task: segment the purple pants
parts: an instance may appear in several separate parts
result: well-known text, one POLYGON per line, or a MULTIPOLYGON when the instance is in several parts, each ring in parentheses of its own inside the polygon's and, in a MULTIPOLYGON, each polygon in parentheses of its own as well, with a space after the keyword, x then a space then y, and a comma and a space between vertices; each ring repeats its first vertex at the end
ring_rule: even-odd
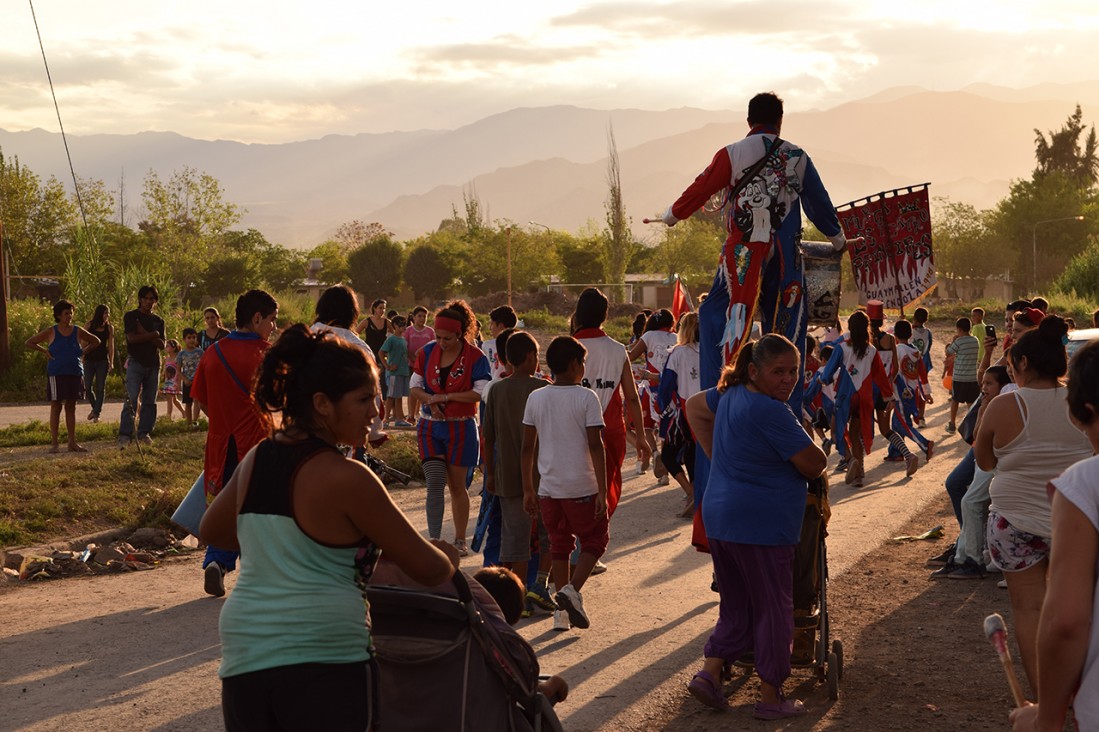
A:
POLYGON ((720 596, 719 616, 715 629, 705 646, 704 655, 708 658, 719 657, 731 663, 749 651, 754 651, 756 671, 763 682, 779 688, 789 675, 793 638, 793 564, 796 546, 769 546, 734 543, 710 538, 709 544, 720 596))

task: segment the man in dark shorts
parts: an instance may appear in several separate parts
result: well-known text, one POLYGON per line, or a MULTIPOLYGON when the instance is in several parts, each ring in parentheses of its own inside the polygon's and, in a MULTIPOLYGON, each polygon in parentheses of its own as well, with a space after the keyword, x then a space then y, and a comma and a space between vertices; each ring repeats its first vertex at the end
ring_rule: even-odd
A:
POLYGON ((118 438, 119 448, 125 448, 134 440, 135 412, 137 419, 137 430, 136 439, 143 444, 152 444, 151 436, 157 416, 157 396, 159 387, 160 361, 160 352, 165 346, 165 322, 152 312, 159 299, 157 288, 151 285, 141 287, 138 293, 138 308, 125 313, 123 323, 129 356, 126 368, 125 382, 128 399, 122 412, 118 438))
POLYGON ((951 395, 950 420, 945 432, 952 434, 956 432, 956 419, 959 403, 972 404, 980 394, 980 387, 977 377, 979 361, 978 357, 980 344, 977 338, 971 335, 971 320, 963 316, 956 321, 956 334, 952 342, 946 346, 947 359, 954 359, 951 395))

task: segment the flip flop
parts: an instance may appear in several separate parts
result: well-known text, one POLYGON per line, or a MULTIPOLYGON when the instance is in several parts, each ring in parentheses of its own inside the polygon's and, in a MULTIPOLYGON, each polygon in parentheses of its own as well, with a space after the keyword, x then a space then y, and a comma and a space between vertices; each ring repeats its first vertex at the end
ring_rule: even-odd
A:
POLYGON ((808 711, 804 705, 800 700, 795 700, 785 699, 778 704, 767 704, 760 702, 755 704, 754 711, 754 717, 757 719, 768 720, 776 720, 805 715, 808 711))
POLYGON ((722 712, 727 711, 729 707, 729 701, 721 692, 719 683, 706 671, 698 671, 688 685, 688 692, 697 700, 707 706, 722 712))

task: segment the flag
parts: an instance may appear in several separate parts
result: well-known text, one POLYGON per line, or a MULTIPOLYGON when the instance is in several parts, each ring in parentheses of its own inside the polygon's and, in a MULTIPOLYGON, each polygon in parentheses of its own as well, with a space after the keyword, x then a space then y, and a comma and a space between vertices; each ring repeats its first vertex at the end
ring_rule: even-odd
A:
POLYGON ((677 322, 683 313, 690 312, 694 310, 693 302, 687 289, 682 283, 681 279, 676 275, 671 308, 674 320, 677 322))
POLYGON ((840 207, 837 213, 848 239, 861 237, 863 241, 850 243, 848 248, 857 287, 864 300, 880 300, 889 308, 903 308, 919 298, 937 283, 932 246, 928 187, 924 185, 881 193, 840 207))

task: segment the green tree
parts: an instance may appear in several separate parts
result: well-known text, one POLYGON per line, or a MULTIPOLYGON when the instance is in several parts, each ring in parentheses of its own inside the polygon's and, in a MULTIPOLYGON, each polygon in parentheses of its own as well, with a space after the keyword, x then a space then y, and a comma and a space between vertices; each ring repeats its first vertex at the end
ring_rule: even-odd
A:
POLYGON ((1035 178, 1054 173, 1061 173, 1079 187, 1086 188, 1095 185, 1099 178, 1099 148, 1094 125, 1090 129, 1082 144, 1080 139, 1085 130, 1081 107, 1077 104, 1074 112, 1066 121, 1060 130, 1049 132, 1049 139, 1041 132, 1035 128, 1036 162, 1035 178))
POLYGON ((76 212, 60 182, 54 176, 43 183, 39 176, 19 162, 18 158, 6 158, 0 149, 0 217, 3 221, 3 235, 13 261, 13 275, 60 275, 66 268, 65 256, 72 229, 76 222, 76 212))
POLYGON ((605 264, 601 255, 604 245, 601 233, 595 232, 592 236, 586 237, 565 236, 556 241, 556 248, 560 264, 560 276, 566 284, 598 284, 606 281, 605 264))
POLYGON ((1054 289, 1060 292, 1077 296, 1095 301, 1099 300, 1099 239, 1091 236, 1084 250, 1075 256, 1054 283, 1054 289))
POLYGON ((147 217, 139 225, 140 230, 152 238, 178 287, 185 292, 197 273, 206 271, 208 264, 222 255, 222 235, 239 221, 244 212, 240 207, 224 200, 224 192, 219 181, 212 176, 189 167, 185 167, 171 175, 167 181, 163 181, 153 170, 145 177, 142 198, 147 217))
POLYGON ((939 197, 935 199, 936 208, 932 220, 932 236, 936 268, 939 272, 961 278, 984 279, 1005 274, 1010 265, 1001 254, 1000 248, 991 228, 993 212, 988 210, 980 211, 970 204, 955 202, 945 197, 939 197))
POLYGON ((686 284, 695 286, 709 282, 716 268, 724 239, 723 231, 715 228, 711 221, 693 216, 673 227, 664 227, 659 244, 651 250, 651 261, 657 271, 670 277, 678 273, 686 284))
POLYGON ((317 258, 321 259, 323 266, 319 275, 322 280, 331 283, 347 282, 350 278, 350 272, 347 258, 348 250, 336 240, 329 240, 315 247, 306 254, 307 259, 317 258))
POLYGON ((383 225, 377 222, 366 223, 359 220, 342 223, 338 228, 333 238, 348 254, 353 250, 369 242, 381 237, 392 237, 391 233, 387 231, 383 225))
POLYGON ((443 297, 454 281, 455 271, 451 258, 430 243, 425 242, 411 245, 404 266, 404 280, 413 290, 416 300, 439 299, 443 297))
POLYGON ((348 259, 350 282, 354 289, 365 294, 368 300, 376 298, 389 298, 400 292, 404 254, 401 244, 396 243, 387 235, 383 235, 366 242, 350 252, 348 259))

